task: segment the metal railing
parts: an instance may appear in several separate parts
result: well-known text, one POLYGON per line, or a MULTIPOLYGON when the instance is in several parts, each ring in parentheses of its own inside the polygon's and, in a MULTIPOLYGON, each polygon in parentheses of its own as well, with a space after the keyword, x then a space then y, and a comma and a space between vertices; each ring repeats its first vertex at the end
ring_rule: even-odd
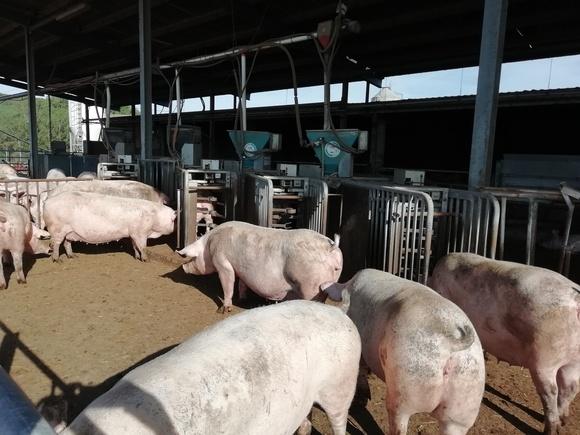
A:
POLYGON ((403 188, 368 185, 369 203, 369 224, 367 262, 368 266, 381 269, 404 278, 426 283, 429 270, 434 211, 433 202, 430 196, 426 193, 403 188))
POLYGON ((326 235, 328 207, 328 185, 324 181, 316 179, 308 179, 307 194, 307 216, 308 228, 324 235, 326 235))
POLYGON ((168 159, 143 159, 139 161, 140 167, 140 181, 156 188, 168 196, 172 203, 176 200, 177 184, 178 160, 168 159))
POLYGON ((43 206, 47 196, 48 191, 52 190, 60 185, 72 182, 85 182, 90 180, 70 178, 66 179, 22 179, 0 180, 0 199, 24 206, 29 212, 33 221, 38 227, 43 228, 43 206))
POLYGON ((303 201, 305 206, 304 213, 304 226, 325 235, 328 209, 328 185, 322 180, 300 177, 268 176, 253 174, 246 174, 244 192, 245 220, 256 225, 268 227, 275 227, 274 214, 278 212, 275 201, 303 201), (274 182, 290 182, 292 181, 300 182, 303 187, 303 192, 292 194, 276 194, 274 182))
POLYGON ((343 251, 345 267, 345 276, 341 279, 347 279, 361 268, 368 267, 379 269, 415 281, 426 283, 429 271, 433 230, 434 207, 432 198, 427 193, 400 187, 388 186, 359 181, 345 181, 340 184, 344 198, 343 224, 341 228, 341 247, 343 251))
POLYGON ((508 202, 522 203, 527 204, 528 212, 527 219, 526 242, 526 264, 534 265, 535 259, 535 251, 537 232, 537 221, 539 204, 563 204, 563 199, 560 191, 547 190, 490 187, 481 189, 482 191, 492 195, 499 200, 500 206, 499 236, 498 243, 498 253, 497 258, 502 260, 504 256, 506 219, 506 214, 508 202))
POLYGON ((448 219, 445 237, 446 247, 446 253, 455 252, 466 252, 479 254, 494 259, 496 255, 500 213, 499 201, 490 194, 486 193, 449 189, 447 193, 446 209, 441 211, 447 215, 448 219))

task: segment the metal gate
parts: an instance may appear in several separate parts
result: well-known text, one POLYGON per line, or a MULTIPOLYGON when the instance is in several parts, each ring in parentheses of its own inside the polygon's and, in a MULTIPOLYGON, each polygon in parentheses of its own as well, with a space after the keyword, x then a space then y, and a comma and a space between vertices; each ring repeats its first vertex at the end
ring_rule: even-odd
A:
POLYGON ((70 178, 68 179, 20 179, 0 180, 0 198, 6 201, 24 206, 29 211, 33 221, 39 227, 43 227, 42 211, 47 192, 54 189, 60 185, 71 182, 86 182, 91 180, 70 178))
MULTIPOLYGON (((325 235, 327 218, 328 202, 328 186, 323 180, 300 177, 266 176, 254 174, 246 174, 246 178, 244 191, 245 220, 250 223, 264 227, 285 228, 289 229, 293 227, 286 223, 282 225, 277 218, 282 213, 288 212, 288 208, 282 202, 294 201, 302 207, 300 211, 305 214, 295 221, 302 222, 299 226, 307 228, 325 235), (290 186, 291 192, 279 191, 282 185, 290 186)), ((290 213, 300 213, 296 208, 290 213)))
POLYGON ((433 202, 429 194, 404 188, 367 185, 369 199, 369 223, 367 256, 366 261, 367 267, 377 268, 411 280, 426 283, 429 270, 434 211, 433 202))
POLYGON ((456 190, 450 189, 448 193, 447 209, 442 211, 447 213, 448 219, 445 237, 446 245, 446 253, 455 252, 466 252, 479 254, 494 259, 496 254, 499 223, 500 209, 498 200, 488 193, 456 190))
POLYGON ((178 165, 178 161, 171 159, 143 159, 139 161, 140 167, 140 181, 156 188, 168 196, 172 204, 176 199, 177 186, 176 181, 178 165))

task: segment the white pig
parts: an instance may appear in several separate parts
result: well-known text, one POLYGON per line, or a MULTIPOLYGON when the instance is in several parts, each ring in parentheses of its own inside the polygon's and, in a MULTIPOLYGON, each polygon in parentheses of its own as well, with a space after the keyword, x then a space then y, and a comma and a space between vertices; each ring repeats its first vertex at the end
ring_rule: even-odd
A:
MULTIPOLYGON (((452 435, 466 434, 477 418, 485 386, 485 365, 482 348, 473 326, 461 309, 426 286, 375 269, 363 269, 345 284, 334 284, 326 289, 330 299, 343 300, 343 308, 356 325, 361 336, 363 360, 367 367, 386 383, 386 408, 388 413, 389 433, 393 435, 406 434, 409 417, 416 413, 427 412, 438 420, 441 434, 452 435)), ((368 390, 366 376, 361 386, 368 390)))
POLYGON ((173 232, 176 212, 167 206, 142 199, 117 197, 87 192, 77 192, 71 191, 52 196, 46 200, 44 208, 44 218, 53 243, 53 260, 58 262, 60 246, 63 241, 66 253, 69 258, 73 256, 71 241, 80 241, 93 244, 105 243, 128 237, 132 240, 136 258, 147 262, 147 256, 145 250, 148 238, 156 238, 173 232))
POLYGON ((89 171, 82 171, 77 177, 77 179, 97 179, 97 175, 95 172, 89 171))
MULTIPOLYGON (((47 239, 50 237, 47 232, 39 230, 32 225, 29 215, 24 207, 4 201, 0 201, 0 250, 3 255, 8 252, 11 254, 17 278, 17 283, 25 283, 26 279, 23 270, 22 258, 23 252, 36 253, 49 253, 50 247, 47 239)), ((2 262, 0 260, 0 288, 6 288, 6 283, 3 271, 2 262)))
POLYGON ((61 169, 57 168, 53 168, 49 170, 46 176, 46 179, 57 179, 66 178, 66 174, 61 169))
POLYGON ((136 435, 161 434, 216 434, 229 435, 250 434, 291 435, 299 426, 304 434, 309 432, 308 414, 314 403, 318 403, 326 412, 335 435, 345 435, 349 407, 354 395, 360 354, 360 340, 355 326, 339 309, 310 301, 293 301, 250 310, 213 325, 164 355, 133 370, 118 382, 113 388, 90 404, 72 423, 64 434, 86 434, 90 433, 136 435))
POLYGON ((92 180, 88 181, 67 183, 60 185, 55 189, 49 192, 49 197, 67 191, 90 192, 122 197, 143 199, 163 204, 167 204, 169 199, 166 195, 153 187, 137 181, 129 180, 92 180))
MULTIPOLYGON (((322 295, 321 291, 324 287, 337 281, 342 271, 342 254, 337 243, 316 232, 304 229, 284 230, 261 227, 242 222, 232 221, 220 225, 177 253, 190 259, 183 266, 184 272, 199 275, 204 275, 217 272, 224 292, 224 301, 220 311, 231 311, 234 286, 236 276, 257 294, 271 300, 281 300, 285 298, 312 299, 322 295)), ((242 299, 246 294, 239 294, 242 299)), ((244 284, 240 289, 246 289, 244 284)))
POLYGON ((460 306, 472 320, 486 350, 498 358, 511 364, 528 368, 542 402, 545 416, 545 434, 556 434, 569 416, 569 407, 579 390, 580 382, 580 286, 557 273, 546 269, 511 262, 492 260, 473 254, 453 253, 440 260, 434 270, 431 282, 434 289, 460 306))

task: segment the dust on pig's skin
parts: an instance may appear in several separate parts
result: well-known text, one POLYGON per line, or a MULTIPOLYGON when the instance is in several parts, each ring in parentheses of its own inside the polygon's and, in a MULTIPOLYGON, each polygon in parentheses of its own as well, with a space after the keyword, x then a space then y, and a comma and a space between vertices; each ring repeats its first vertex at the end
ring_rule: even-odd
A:
MULTIPOLYGON (((151 262, 143 263, 133 259, 130 244, 121 242, 95 247, 76 244, 77 258, 56 265, 47 257, 26 260, 28 285, 17 285, 12 269, 4 268, 9 278, 8 289, 0 291, 0 362, 35 404, 50 398, 62 400, 61 387, 68 390, 69 419, 98 395, 103 393, 127 370, 179 343, 193 334, 225 317, 216 312, 222 292, 217 276, 195 277, 183 273, 179 266, 181 261, 169 246, 162 243, 148 248, 151 262)), ((491 357, 487 363, 487 388, 479 416, 470 434, 505 434, 542 433, 542 408, 527 370, 498 363, 491 357)), ((364 407, 356 404, 351 408, 348 431, 352 434, 381 434, 386 429, 387 417, 384 405, 384 384, 372 375, 370 381, 372 398, 364 407)), ((409 433, 438 434, 437 423, 428 415, 420 414, 411 419, 409 433)), ((571 418, 563 433, 568 434, 580 433, 580 398, 571 406, 571 418)), ((313 414, 314 433, 331 434, 330 427, 323 412, 316 407, 313 414)), ((241 304, 234 299, 233 314, 266 302, 252 297, 250 303, 241 304)))

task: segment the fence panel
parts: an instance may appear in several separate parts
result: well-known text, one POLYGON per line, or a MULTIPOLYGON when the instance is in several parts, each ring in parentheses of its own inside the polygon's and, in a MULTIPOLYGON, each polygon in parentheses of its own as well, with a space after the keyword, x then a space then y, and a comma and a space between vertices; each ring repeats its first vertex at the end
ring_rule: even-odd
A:
POLYGON ((250 223, 261 226, 271 227, 272 223, 272 212, 271 208, 273 203, 273 184, 270 178, 253 174, 247 174, 245 182, 244 191, 245 220, 250 223))
POLYGON ((42 214, 44 202, 47 196, 48 191, 52 190, 60 185, 72 182, 86 182, 91 180, 80 180, 71 178, 69 179, 22 179, 0 180, 0 198, 15 204, 19 204, 25 207, 29 211, 33 221, 38 227, 44 227, 42 214))
POLYGON ((169 197, 172 203, 176 201, 177 183, 177 179, 178 161, 171 159, 144 159, 139 161, 140 165, 140 180, 144 183, 152 186, 158 189, 169 197))
POLYGON ((308 228, 324 235, 326 234, 326 228, 328 209, 328 184, 322 180, 314 179, 308 179, 307 198, 307 216, 308 228))
MULTIPOLYGON (((431 252, 431 241, 433 233, 433 222, 434 210, 433 201, 430 196, 426 193, 399 187, 381 186, 366 183, 346 182, 345 185, 352 185, 368 190, 368 220, 366 266, 383 270, 405 278, 425 283, 428 276, 431 252)), ((356 255, 355 252, 348 255, 356 255)))

